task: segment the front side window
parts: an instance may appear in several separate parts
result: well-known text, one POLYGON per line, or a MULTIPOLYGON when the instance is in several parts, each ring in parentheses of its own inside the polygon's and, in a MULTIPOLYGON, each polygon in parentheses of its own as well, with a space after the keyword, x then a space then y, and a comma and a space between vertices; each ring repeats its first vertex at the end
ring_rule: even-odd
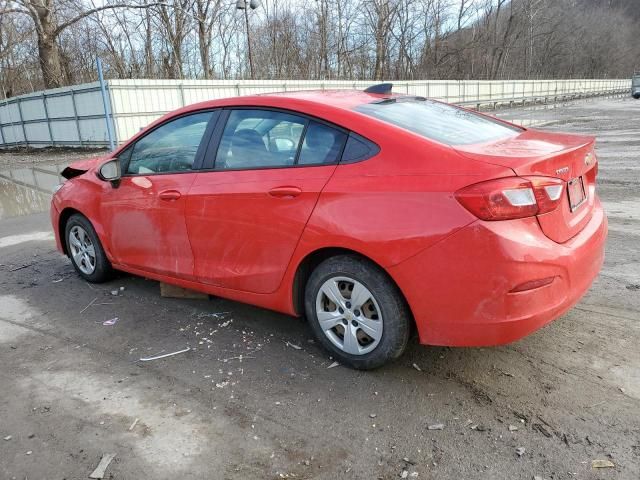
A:
POLYGON ((255 169, 269 167, 290 166, 295 164, 298 148, 307 120, 296 115, 280 112, 264 110, 243 110, 231 111, 222 135, 215 160, 215 169, 255 169))
POLYGON ((419 98, 403 99, 402 97, 398 99, 356 106, 355 110, 385 122, 405 129, 427 138, 449 145, 457 145, 481 143, 492 141, 517 135, 523 130, 454 106, 419 98))
POLYGON ((213 112, 201 112, 176 119, 168 122, 157 128, 136 142, 131 153, 126 172, 130 174, 147 174, 191 171, 201 141, 213 112))

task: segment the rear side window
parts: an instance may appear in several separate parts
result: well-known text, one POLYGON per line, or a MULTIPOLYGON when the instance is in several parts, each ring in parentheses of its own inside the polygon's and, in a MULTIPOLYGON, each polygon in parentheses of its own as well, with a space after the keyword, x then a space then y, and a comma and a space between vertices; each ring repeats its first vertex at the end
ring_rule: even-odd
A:
POLYGON ((256 169, 270 167, 281 167, 293 165, 298 151, 298 147, 307 120, 294 114, 265 110, 242 110, 231 111, 222 135, 215 160, 215 169, 256 169))
POLYGON ((300 152, 298 164, 304 165, 337 163, 339 159, 345 143, 347 135, 341 131, 323 124, 313 121, 308 125, 300 152))
POLYGON ((385 101, 357 106, 355 110, 385 122, 410 131, 429 139, 450 145, 457 145, 481 143, 517 135, 522 129, 510 126, 500 122, 457 107, 423 99, 414 99, 406 100, 400 99, 396 101, 385 101))
POLYGON ((239 109, 230 111, 222 133, 215 157, 215 170, 230 170, 276 168, 295 166, 307 166, 338 163, 348 135, 341 130, 293 113, 263 109, 239 109))

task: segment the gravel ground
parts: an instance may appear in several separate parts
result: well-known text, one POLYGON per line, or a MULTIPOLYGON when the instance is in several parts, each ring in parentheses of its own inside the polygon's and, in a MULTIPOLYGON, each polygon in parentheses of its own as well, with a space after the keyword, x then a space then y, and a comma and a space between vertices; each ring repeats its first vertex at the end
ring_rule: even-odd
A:
POLYGON ((530 108, 498 112, 502 116, 539 124, 544 128, 598 135, 599 189, 611 222, 604 270, 584 299, 562 318, 521 341, 501 348, 463 349, 412 346, 398 362, 374 372, 359 372, 340 367, 328 368, 332 361, 313 340, 305 321, 220 299, 192 300, 161 298, 157 282, 124 275, 107 284, 92 286, 80 280, 67 260, 55 251, 47 215, 48 188, 56 182, 57 165, 86 154, 76 152, 0 153, 0 439, 0 479, 85 479, 106 453, 116 453, 105 478, 122 479, 262 479, 266 478, 331 479, 411 478, 464 479, 639 479, 640 475, 640 171, 640 103, 629 99, 580 101, 560 108, 530 108), (141 362, 139 358, 189 347, 192 351, 161 360, 141 362), (611 468, 592 468, 594 459, 612 462, 611 468), (102 325, 117 316, 116 325, 102 325))

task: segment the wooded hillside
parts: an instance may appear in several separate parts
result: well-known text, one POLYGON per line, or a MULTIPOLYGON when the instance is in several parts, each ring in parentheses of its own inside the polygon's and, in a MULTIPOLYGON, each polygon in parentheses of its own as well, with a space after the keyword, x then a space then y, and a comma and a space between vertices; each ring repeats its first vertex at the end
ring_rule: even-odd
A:
POLYGON ((267 0, 250 2, 258 8, 236 9, 241 0, 0 0, 0 98, 40 89, 96 80, 95 57, 103 59, 107 78, 224 78, 294 79, 498 79, 521 78, 628 77, 640 62, 636 44, 640 38, 640 6, 636 0, 267 0))

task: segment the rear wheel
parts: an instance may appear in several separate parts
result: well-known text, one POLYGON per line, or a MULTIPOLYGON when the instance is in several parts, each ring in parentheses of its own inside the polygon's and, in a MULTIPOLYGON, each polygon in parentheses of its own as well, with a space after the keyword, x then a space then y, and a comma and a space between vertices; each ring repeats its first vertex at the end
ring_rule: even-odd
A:
POLYGON ((331 351, 340 362, 358 369, 371 369, 376 368, 400 356, 406 348, 411 328, 411 315, 401 294, 396 286, 380 268, 366 260, 354 255, 341 255, 325 260, 315 269, 308 280, 305 291, 305 311, 315 335, 324 347, 331 351))
POLYGON ((100 283, 109 279, 112 274, 112 267, 107 257, 96 233, 90 222, 84 216, 77 214, 73 214, 68 220, 65 227, 65 237, 68 254, 77 273, 86 280, 93 283, 100 283))

